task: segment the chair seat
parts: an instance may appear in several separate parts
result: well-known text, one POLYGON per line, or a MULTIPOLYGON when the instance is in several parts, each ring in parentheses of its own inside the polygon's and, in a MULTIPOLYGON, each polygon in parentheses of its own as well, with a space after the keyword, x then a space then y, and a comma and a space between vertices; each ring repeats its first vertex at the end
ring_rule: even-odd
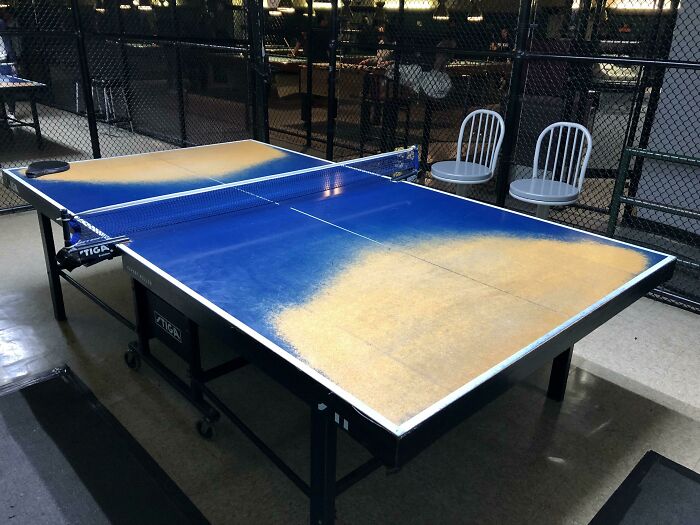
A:
POLYGON ((558 205, 571 204, 577 200, 579 192, 575 186, 559 181, 528 178, 516 180, 511 183, 509 194, 516 198, 523 201, 537 204, 554 205, 558 205))
POLYGON ((448 160, 434 163, 431 168, 431 174, 433 178, 446 182, 457 184, 474 184, 486 182, 492 177, 492 171, 486 166, 480 164, 464 161, 448 160))

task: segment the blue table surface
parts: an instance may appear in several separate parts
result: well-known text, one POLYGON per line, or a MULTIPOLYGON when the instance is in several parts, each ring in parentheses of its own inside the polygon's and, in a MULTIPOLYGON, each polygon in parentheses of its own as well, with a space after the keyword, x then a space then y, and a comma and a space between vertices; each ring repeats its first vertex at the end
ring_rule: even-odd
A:
MULTIPOLYGON (((129 248, 200 295, 294 356, 305 360, 279 330, 274 320, 280 312, 306 304, 327 293, 327 285, 352 268, 362 254, 388 250, 408 254, 426 240, 499 236, 508 239, 552 239, 566 243, 620 247, 640 255, 646 269, 662 261, 666 256, 572 229, 430 190, 407 183, 395 183, 378 178, 372 182, 265 206, 134 234, 129 248)), ((380 413, 384 413, 391 423, 402 424, 425 407, 419 403, 403 412, 392 405, 365 398, 380 413)), ((318 326, 318 330, 327 330, 329 345, 333 345, 335 330, 333 326, 318 326)), ((411 312, 413 304, 396 304, 399 319, 402 309, 411 312)), ((359 398, 363 397, 363 386, 356 392, 341 381, 341 385, 359 398)), ((385 283, 389 294, 393 284, 390 276, 385 283)), ((600 272, 603 267, 590 268, 590 273, 600 272)), ((396 316, 397 312, 382 312, 388 316, 396 316)), ((398 398, 408 393, 396 391, 398 398)), ((333 382, 334 372, 327 375, 333 382)))
MULTIPOLYGON (((617 293, 643 272, 671 261, 662 254, 404 182, 363 174, 357 182, 288 200, 177 223, 129 234, 128 249, 276 345, 284 355, 330 380, 331 388, 398 435, 458 389, 482 379, 509 359, 530 348, 617 293)), ((259 154, 249 168, 227 172, 229 159, 215 149, 198 153, 218 160, 216 178, 207 179, 210 169, 185 151, 179 154, 182 180, 120 184, 92 167, 110 166, 98 163, 74 171, 72 180, 24 179, 25 183, 74 212, 155 196, 324 165, 326 161, 279 149, 274 152, 255 146, 259 154), (197 170, 201 176, 194 181, 185 178, 197 170)), ((110 213, 83 216, 95 226, 113 236, 110 213)), ((131 168, 146 161, 138 158, 113 172, 128 176, 131 168)), ((138 209, 119 210, 129 222, 138 209)), ((293 179, 278 179, 284 194, 293 179)), ((356 173, 346 169, 350 181, 356 173)))
MULTIPOLYGON (((615 241, 525 216, 406 184, 379 179, 374 183, 360 185, 334 195, 315 195, 284 202, 282 206, 271 205, 133 234, 130 248, 190 288, 272 340, 280 341, 265 323, 267 313, 288 304, 297 304, 308 298, 322 282, 336 273, 359 251, 377 242, 405 249, 424 239, 457 235, 501 235, 519 238, 550 238, 565 241, 587 241, 611 245, 622 245, 615 241)), ((664 255, 635 247, 629 248, 645 255, 649 267, 664 259, 664 255)))
MULTIPOLYGON (((244 169, 237 169, 233 164, 230 173, 216 174, 216 180, 199 177, 174 181, 149 182, 147 173, 143 181, 127 183, 56 180, 50 180, 46 178, 28 178, 23 175, 24 167, 8 170, 22 180, 69 211, 76 214, 88 210, 179 192, 214 186, 223 183, 228 183, 313 167, 327 163, 327 161, 269 145, 283 155, 244 169)), ((94 164, 94 166, 107 165, 104 161, 86 161, 94 164)), ((106 160, 107 162, 124 158, 114 157, 106 160)), ((170 150, 181 153, 188 150, 170 150)), ((65 174, 71 174, 70 170, 65 174)))

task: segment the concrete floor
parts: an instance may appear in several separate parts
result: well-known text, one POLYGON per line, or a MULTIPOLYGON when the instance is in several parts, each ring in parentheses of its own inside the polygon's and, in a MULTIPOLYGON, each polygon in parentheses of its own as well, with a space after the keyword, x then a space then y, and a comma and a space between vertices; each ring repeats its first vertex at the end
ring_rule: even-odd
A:
MULTIPOLYGON (((700 470, 700 354, 697 343, 700 333, 700 317, 648 300, 641 300, 581 342, 576 348, 567 397, 561 406, 544 398, 548 370, 542 370, 451 431, 396 474, 377 471, 337 499, 338 523, 539 523, 587 523, 646 450, 653 449, 693 469, 700 470)), ((194 432, 195 412, 147 367, 136 373, 126 369, 121 356, 133 335, 70 287, 64 287, 69 322, 53 321, 35 213, 30 212, 0 217, 0 295, 0 383, 67 362, 214 524, 239 523, 307 523, 308 500, 228 422, 219 423, 214 441, 204 441, 194 432)), ((247 367, 214 383, 214 388, 295 468, 308 475, 308 408, 254 368, 247 367)), ((130 317, 130 288, 117 260, 73 273, 130 317)), ((340 433, 339 475, 367 459, 365 450, 340 433)), ((223 355, 230 351, 208 342, 208 354, 223 355)))

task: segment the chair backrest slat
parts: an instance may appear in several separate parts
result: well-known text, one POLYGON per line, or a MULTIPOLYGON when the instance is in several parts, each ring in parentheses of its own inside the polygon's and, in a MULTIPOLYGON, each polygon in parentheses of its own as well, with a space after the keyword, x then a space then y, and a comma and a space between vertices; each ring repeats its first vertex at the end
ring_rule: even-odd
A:
POLYGON ((582 152, 581 147, 583 143, 583 137, 581 136, 581 140, 579 140, 580 130, 576 129, 574 132, 574 136, 572 144, 572 156, 571 154, 568 170, 568 174, 566 180, 567 184, 571 184, 576 181, 578 172, 579 171, 581 154, 582 152), (577 148, 578 152, 578 156, 576 155, 577 148), (576 163, 573 162, 576 157, 576 163), (578 142, 578 147, 576 147, 578 142))
POLYGON ((588 142, 588 152, 586 155, 586 160, 585 164, 582 164, 582 160, 584 153, 584 149, 586 146, 586 135, 581 131, 581 139, 579 147, 579 153, 576 166, 578 167, 578 171, 576 175, 572 181, 572 184, 577 185, 579 191, 581 190, 585 176, 586 175, 582 173, 585 171, 589 155, 590 155, 590 139, 588 142), (580 176, 577 174, 582 174, 580 176))
MULTIPOLYGON (((543 178, 546 179, 546 175, 550 156, 553 137, 553 133, 551 131, 549 134, 549 140, 547 149, 547 153, 545 157, 545 163, 543 171, 543 178)), ((539 160, 541 141, 539 139, 536 148, 535 158, 539 160)), ((539 162, 537 162, 533 164, 534 174, 534 178, 537 178, 537 171, 539 168, 539 162)), ((541 134, 540 138, 543 136, 541 134)))
POLYGON ((490 122, 489 136, 488 149, 488 155, 486 156, 486 160, 489 164, 493 165, 493 153, 495 145, 496 136, 496 132, 498 123, 494 118, 490 122))
MULTIPOLYGON (((470 128, 469 139, 467 147, 467 152, 471 151, 471 146, 474 128, 474 119, 473 121, 472 119, 470 128)), ((465 161, 468 161, 467 157, 468 153, 466 154, 465 155, 465 161)), ((459 162, 459 157, 461 154, 461 152, 458 152, 458 159, 457 159, 459 162)))
POLYGON ((481 151, 484 148, 478 148, 483 131, 482 126, 483 114, 479 114, 478 121, 477 130, 474 148, 472 151, 472 162, 477 162, 477 153, 481 151))
POLYGON ((480 109, 472 112, 463 120, 460 130, 457 146, 456 163, 463 161, 483 165, 493 170, 502 144, 505 127, 502 117, 497 113, 490 110, 480 109), (464 133, 469 123, 468 137, 466 145, 466 150, 463 156, 464 133))
POLYGON ((564 179, 564 170, 566 166, 566 160, 568 157, 568 153, 569 149, 570 141, 571 128, 567 128, 566 134, 566 138, 564 142, 564 151, 562 157, 561 167, 558 180, 563 181, 564 179))
MULTIPOLYGON (((562 128, 559 128, 559 134, 558 134, 554 160, 551 172, 551 180, 553 180, 556 173, 557 165, 559 158, 559 154, 561 146, 562 128)), ((546 179, 546 173, 545 176, 546 179)))
POLYGON ((475 148, 473 152, 473 162, 481 164, 482 162, 482 155, 484 150, 483 143, 484 132, 485 124, 483 121, 483 114, 479 114, 479 123, 477 133, 477 144, 481 144, 481 148, 475 148), (478 155, 478 160, 476 159, 478 155))

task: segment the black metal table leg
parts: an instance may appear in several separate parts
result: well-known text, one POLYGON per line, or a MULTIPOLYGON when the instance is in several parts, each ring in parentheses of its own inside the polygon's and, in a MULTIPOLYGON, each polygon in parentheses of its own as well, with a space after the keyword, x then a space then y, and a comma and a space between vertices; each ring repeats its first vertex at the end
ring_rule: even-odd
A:
POLYGON ((193 397, 198 403, 203 401, 202 385, 203 383, 203 372, 199 342, 198 328, 196 324, 190 321, 188 325, 187 333, 189 334, 191 350, 190 353, 189 365, 190 387, 193 397))
POLYGON ((328 525, 334 523, 335 515, 336 477, 336 427, 332 418, 328 414, 330 409, 323 403, 311 407, 311 437, 310 441, 311 449, 311 467, 310 524, 315 525, 328 525))
POLYGON ((547 395, 549 398, 559 402, 563 401, 565 394, 571 361, 573 350, 573 345, 553 359, 547 395))
POLYGON ((195 407, 207 420, 207 424, 219 420, 220 414, 203 396, 203 372, 201 363, 197 324, 190 320, 185 320, 181 313, 166 304, 135 279, 132 280, 138 346, 129 349, 125 355, 126 364, 133 369, 139 369, 141 360, 148 365, 195 407), (189 364, 190 381, 185 381, 155 355, 151 351, 150 338, 157 338, 189 364), (177 337, 169 334, 165 338, 157 336, 163 328, 155 316, 179 331, 177 337), (160 307, 170 309, 165 314, 161 314, 154 309, 153 301, 159 300, 160 307), (175 321, 174 326, 168 318, 175 321))
POLYGON ((389 87, 387 84, 385 91, 385 97, 383 106, 380 138, 381 151, 390 151, 394 150, 396 141, 396 131, 398 119, 398 114, 397 99, 389 96, 389 87))
POLYGON ((43 247, 51 297, 54 312, 54 316, 57 321, 61 321, 66 320, 65 310, 60 279, 60 274, 56 259, 56 250, 52 232, 51 220, 40 212, 38 212, 39 223, 43 247))
POLYGON ((31 112, 36 136, 37 144, 38 148, 41 149, 43 145, 43 140, 40 127, 37 108, 36 106, 36 102, 33 97, 30 101, 31 112))
POLYGON ((5 106, 6 100, 4 96, 0 96, 0 125, 4 128, 10 129, 10 123, 5 106))

